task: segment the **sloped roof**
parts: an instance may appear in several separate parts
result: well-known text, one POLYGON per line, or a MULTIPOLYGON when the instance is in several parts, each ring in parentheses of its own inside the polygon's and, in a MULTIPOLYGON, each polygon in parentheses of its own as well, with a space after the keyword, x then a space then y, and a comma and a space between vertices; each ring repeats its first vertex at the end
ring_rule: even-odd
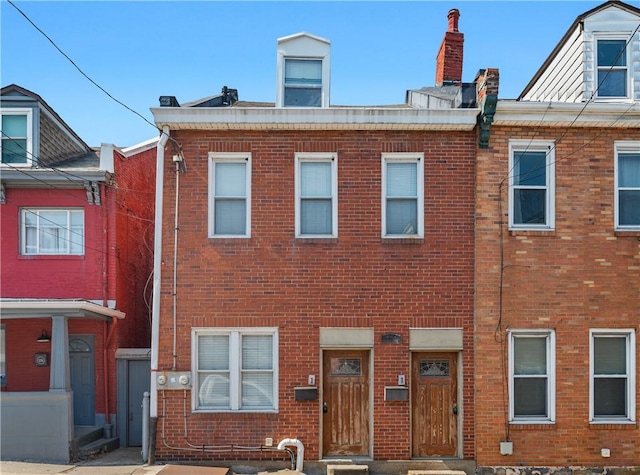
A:
POLYGON ((640 8, 627 4, 618 0, 610 0, 578 16, 571 25, 561 39, 524 89, 519 96, 517 100, 522 100, 529 91, 537 82, 556 57, 563 47, 568 41, 575 29, 582 25, 585 20, 594 14, 614 6, 624 11, 640 16, 640 8))

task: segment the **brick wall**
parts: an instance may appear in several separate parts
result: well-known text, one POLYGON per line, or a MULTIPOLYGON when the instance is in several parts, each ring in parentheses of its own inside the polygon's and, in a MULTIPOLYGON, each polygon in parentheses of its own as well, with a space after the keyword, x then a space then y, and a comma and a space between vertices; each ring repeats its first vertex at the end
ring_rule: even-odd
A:
MULTIPOLYGON (((166 449, 161 436, 164 429, 168 445, 184 447, 183 424, 186 416, 189 443, 258 445, 268 438, 298 437, 304 442, 306 458, 319 458, 320 402, 295 402, 292 388, 306 385, 308 374, 321 375, 320 327, 374 328, 372 388, 374 414, 372 428, 375 459, 410 459, 410 403, 384 402, 383 385, 397 385, 397 374, 410 374, 409 328, 464 327, 463 382, 465 421, 462 441, 465 458, 473 458, 472 335, 473 293, 473 196, 475 141, 473 133, 429 132, 172 132, 172 136, 182 143, 188 172, 180 176, 179 234, 177 308, 177 369, 191 370, 191 327, 279 327, 279 412, 275 414, 191 414, 189 395, 184 413, 182 391, 167 391, 160 397, 157 457, 209 458, 213 455, 166 449), (252 222, 250 239, 207 239, 207 152, 252 152, 252 222), (381 154, 385 152, 425 152, 425 239, 381 240, 381 154), (336 152, 338 156, 338 239, 294 239, 294 152, 336 152), (385 346, 379 343, 383 332, 402 334, 402 344, 385 346)), ((168 152, 165 167, 159 370, 169 370, 172 364, 172 281, 175 174, 168 152)), ((261 455, 253 453, 242 457, 255 458, 261 455)))
MULTIPOLYGON (((491 131, 490 148, 478 152, 476 201, 477 205, 476 234, 476 361, 482 362, 476 366, 476 437, 478 466, 566 466, 570 465, 605 466, 637 465, 640 458, 640 432, 637 425, 589 425, 589 329, 606 328, 635 328, 638 332, 640 297, 640 252, 639 233, 614 233, 614 141, 638 139, 637 131, 578 128, 573 129, 500 127, 494 125, 491 131), (502 202, 502 218, 504 225, 504 277, 501 329, 554 329, 556 333, 556 422, 550 425, 534 424, 510 426, 510 439, 513 443, 513 456, 499 455, 499 442, 506 440, 507 396, 505 373, 507 358, 503 338, 496 334, 500 316, 500 251, 498 201, 502 202), (547 232, 508 232, 507 185, 500 194, 500 183, 508 174, 508 139, 556 140, 556 230, 547 232), (600 448, 610 448, 611 458, 602 458, 600 448)), ((640 400, 640 392, 636 382, 636 400, 640 400)))

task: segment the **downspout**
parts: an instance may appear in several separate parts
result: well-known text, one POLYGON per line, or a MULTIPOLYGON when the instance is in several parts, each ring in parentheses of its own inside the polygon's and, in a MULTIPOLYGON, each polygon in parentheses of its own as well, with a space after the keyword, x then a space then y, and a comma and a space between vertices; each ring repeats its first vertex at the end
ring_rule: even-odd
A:
MULTIPOLYGON (((103 220, 104 241, 103 246, 103 306, 108 308, 108 296, 109 287, 108 283, 109 277, 109 227, 108 204, 106 194, 106 181, 101 188, 101 201, 103 220)), ((109 332, 107 330, 108 322, 105 322, 103 334, 103 359, 104 375, 103 382, 105 413, 105 427, 110 424, 109 397, 109 381, 108 358, 108 348, 115 326, 115 318, 113 318, 114 321, 109 332)))
POLYGON ((162 258, 162 227, 163 205, 163 183, 165 150, 164 149, 169 137, 169 128, 165 126, 161 134, 157 147, 156 170, 155 211, 154 248, 153 293, 151 340, 151 355, 150 408, 150 418, 158 418, 158 402, 157 395, 156 374, 158 370, 158 358, 160 315, 160 293, 162 258))
POLYGON ((174 241, 173 264, 173 286, 172 290, 173 296, 173 344, 172 357, 173 355, 172 371, 177 371, 177 269, 178 247, 179 222, 178 218, 179 208, 180 165, 183 158, 179 155, 174 155, 173 160, 175 164, 176 182, 174 220, 174 241))

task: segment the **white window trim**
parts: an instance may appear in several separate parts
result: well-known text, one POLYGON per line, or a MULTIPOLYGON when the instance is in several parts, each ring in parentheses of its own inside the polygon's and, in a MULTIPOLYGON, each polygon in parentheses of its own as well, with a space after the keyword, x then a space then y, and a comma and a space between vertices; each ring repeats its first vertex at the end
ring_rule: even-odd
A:
MULTIPOLYGON (((276 103, 277 107, 293 107, 284 105, 285 95, 285 66, 287 59, 304 60, 318 60, 322 62, 322 74, 321 85, 315 87, 320 89, 321 102, 320 107, 329 107, 329 90, 330 84, 329 79, 330 77, 329 54, 317 56, 301 56, 285 54, 281 51, 278 51, 277 60, 277 84, 276 103)), ((319 107, 311 106, 309 107, 299 107, 306 109, 313 109, 319 107)))
POLYGON ((624 329, 590 329, 589 350, 589 420, 590 424, 632 424, 636 422, 636 359, 635 330, 630 328, 624 329), (594 414, 594 337, 616 336, 614 337, 626 336, 627 342, 626 352, 627 360, 627 418, 619 417, 607 417, 599 416, 597 419, 594 414))
POLYGON ((555 230, 555 141, 509 140, 509 191, 508 195, 509 219, 509 230, 529 230, 548 231, 555 230), (514 223, 514 217, 515 213, 514 206, 514 153, 519 151, 546 152, 545 166, 547 170, 546 177, 546 200, 545 204, 546 208, 547 223, 541 224, 526 224, 514 223))
MULTIPOLYGON (((619 168, 618 164, 619 162, 618 157, 620 152, 625 153, 640 153, 640 141, 616 141, 614 144, 614 221, 614 229, 617 231, 640 231, 640 225, 635 226, 619 225, 620 218, 619 211, 619 193, 620 191, 618 178, 619 168)), ((623 188, 626 189, 634 189, 632 188, 623 188)))
POLYGON ((382 212, 381 221, 381 237, 387 239, 401 239, 424 238, 424 153, 384 153, 381 157, 381 208, 382 212), (412 163, 417 163, 417 190, 418 194, 417 199, 417 232, 414 234, 386 234, 387 209, 386 182, 387 178, 386 167, 387 162, 412 163))
POLYGON ((192 383, 191 397, 192 411, 199 413, 278 413, 279 392, 278 387, 278 370, 279 366, 278 349, 278 329, 269 327, 226 328, 210 327, 192 327, 191 336, 191 359, 192 383), (241 335, 273 335, 273 341, 273 408, 262 410, 240 408, 241 360, 242 351, 241 340, 241 335), (200 408, 198 404, 199 385, 198 370, 198 337, 202 335, 228 335, 230 356, 229 364, 231 409, 200 408))
MULTIPOLYGON (((5 115, 27 115, 27 126, 26 149, 26 163, 17 163, 7 164, 0 162, 0 166, 9 168, 14 167, 31 167, 33 163, 33 110, 30 108, 3 108, 0 112, 0 118, 5 115)), ((1 144, 4 140, 0 140, 0 155, 2 151, 1 144)), ((2 134, 2 139, 4 139, 6 135, 2 134)))
POLYGON ((556 415, 555 402, 556 385, 555 376, 556 357, 555 350, 555 330, 550 330, 519 329, 517 330, 509 330, 508 335, 508 355, 509 389, 508 393, 509 399, 509 424, 555 424, 556 415), (514 347, 513 343, 514 339, 519 337, 546 337, 547 351, 547 393, 548 417, 515 416, 514 391, 514 347))
POLYGON ((337 178, 338 166, 338 158, 337 153, 295 153, 295 234, 296 238, 318 238, 329 239, 338 237, 338 182, 337 178), (302 200, 301 193, 301 184, 300 173, 301 163, 306 162, 331 163, 331 186, 332 230, 330 234, 301 234, 301 220, 302 216, 301 209, 301 204, 302 200))
POLYGON ((208 216, 208 238, 234 238, 245 239, 251 237, 251 185, 252 181, 251 176, 251 153, 237 152, 209 152, 208 156, 209 168, 209 176, 208 205, 209 209, 208 216), (215 194, 215 169, 214 162, 246 163, 246 208, 245 225, 246 233, 241 235, 219 234, 214 234, 215 224, 215 208, 214 204, 215 194))
MULTIPOLYGON (((594 41, 593 48, 595 52, 593 57, 594 79, 595 100, 602 102, 604 101, 609 102, 625 102, 632 98, 632 59, 630 54, 631 44, 629 41, 630 33, 625 35, 618 32, 614 34, 604 34, 602 33, 594 34, 594 41), (626 57, 626 66, 623 68, 627 70, 626 78, 626 96, 599 96, 599 87, 598 74, 599 70, 598 61, 598 42, 601 40, 617 40, 624 41, 626 45, 625 53, 626 57)), ((621 67, 615 67, 611 70, 619 70, 624 69, 621 67)))
MULTIPOLYGON (((25 207, 20 209, 20 254, 27 256, 81 256, 85 255, 86 234, 86 222, 84 208, 37 208, 25 207), (26 213, 34 214, 40 219, 47 219, 40 217, 40 213, 45 211, 62 212, 67 212, 68 216, 67 225, 68 225, 67 232, 72 234, 70 212, 82 212, 82 252, 41 252, 40 239, 40 225, 36 230, 37 240, 36 252, 27 252, 26 220, 25 217, 26 213)), ((67 239, 69 246, 69 251, 71 251, 71 240, 67 239)))

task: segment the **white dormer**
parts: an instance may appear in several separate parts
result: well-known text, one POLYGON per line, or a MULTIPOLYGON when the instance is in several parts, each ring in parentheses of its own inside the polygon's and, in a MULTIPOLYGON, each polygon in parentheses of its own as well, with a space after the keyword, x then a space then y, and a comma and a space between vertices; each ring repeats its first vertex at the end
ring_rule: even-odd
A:
POLYGON ((621 102, 640 101, 640 33, 637 27, 640 22, 640 9, 616 0, 611 0, 579 16, 572 25, 520 96, 518 100, 533 101, 584 102, 592 100, 600 102, 621 102))
POLYGON ((330 42, 326 39, 303 32, 277 39, 277 80, 276 107, 329 107, 330 79, 330 42))

